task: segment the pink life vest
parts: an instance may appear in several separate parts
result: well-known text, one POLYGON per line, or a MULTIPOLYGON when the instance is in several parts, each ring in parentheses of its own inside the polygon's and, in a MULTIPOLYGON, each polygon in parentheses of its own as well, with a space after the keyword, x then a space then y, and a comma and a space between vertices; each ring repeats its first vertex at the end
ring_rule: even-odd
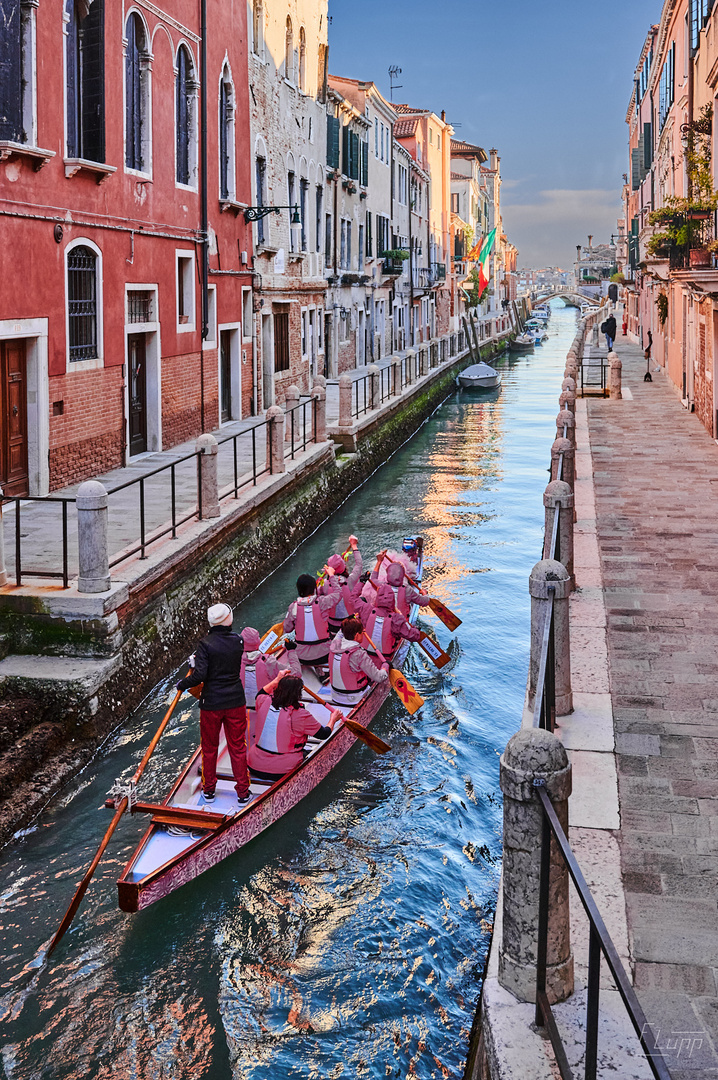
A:
POLYGON ((328 619, 333 623, 338 625, 346 618, 354 614, 356 610, 351 590, 348 586, 346 577, 339 587, 339 598, 335 606, 328 614, 328 619))
POLYGON ((395 600, 395 606, 400 613, 406 617, 408 617, 411 606, 408 601, 406 587, 402 585, 400 586, 390 586, 394 592, 395 600))
MULTIPOLYGON (((365 629, 366 635, 372 639, 381 653, 386 657, 390 655, 396 646, 398 640, 392 630, 391 625, 393 613, 385 611, 379 612, 376 608, 372 608, 365 629)), ((368 651, 374 653, 373 647, 369 646, 368 651)))
POLYGON ((257 651, 243 652, 241 666, 241 680, 244 687, 247 708, 254 708, 256 704, 256 698, 258 691, 264 687, 271 679, 267 666, 267 662, 263 654, 257 651))
POLYGON ((359 642, 353 642, 343 647, 332 648, 330 652, 330 664, 331 684, 334 701, 340 704, 352 705, 357 704, 370 680, 368 676, 362 671, 356 672, 350 666, 350 658, 351 654, 362 647, 359 642))
POLYGON ((297 644, 311 645, 326 642, 330 640, 327 618, 321 612, 318 598, 314 597, 308 605, 299 598, 296 603, 295 638, 297 644))
POLYGON ((257 732, 255 744, 258 749, 274 754, 283 754, 294 753, 304 745, 304 738, 297 744, 296 737, 291 730, 291 715, 293 710, 289 708, 278 709, 272 706, 270 697, 265 696, 267 707, 260 698, 257 709, 257 732))

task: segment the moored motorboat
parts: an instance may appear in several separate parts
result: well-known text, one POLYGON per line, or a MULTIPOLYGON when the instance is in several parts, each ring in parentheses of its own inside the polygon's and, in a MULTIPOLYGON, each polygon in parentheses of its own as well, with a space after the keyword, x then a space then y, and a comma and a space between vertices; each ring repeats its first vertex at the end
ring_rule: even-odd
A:
POLYGON ((509 349, 514 352, 521 353, 526 353, 532 350, 535 343, 533 337, 528 334, 522 333, 509 342, 509 349))
POLYGON ((457 384, 465 389, 494 389, 501 384, 501 374, 494 368, 483 362, 471 365, 462 371, 457 377, 457 384))
MULTIPOLYGON (((151 814, 150 824, 118 879, 119 908, 134 913, 158 901, 232 854, 290 811, 326 777, 355 743, 355 736, 343 722, 339 722, 326 740, 309 739, 304 760, 277 781, 262 779, 250 772, 251 801, 238 809, 228 751, 222 736, 217 765, 218 783, 211 813, 204 808, 200 776, 201 751, 198 746, 161 805, 137 803, 130 809, 151 814)), ((367 729, 391 691, 389 683, 370 683, 357 705, 345 708, 346 718, 367 729)), ((419 537, 408 551, 406 544, 401 552, 406 571, 419 583, 422 573, 422 542, 419 537)), ((308 690, 329 704, 332 690, 321 682, 315 668, 302 664, 302 678, 308 690)), ((393 669, 401 668, 411 643, 401 639, 391 659, 393 669)), ((313 700, 301 702, 323 726, 327 716, 327 707, 313 700)), ((393 681, 398 694, 411 692, 401 676, 393 681)), ((277 639, 274 634, 262 640, 265 650, 277 639)), ((408 619, 415 622, 415 606, 408 619)))

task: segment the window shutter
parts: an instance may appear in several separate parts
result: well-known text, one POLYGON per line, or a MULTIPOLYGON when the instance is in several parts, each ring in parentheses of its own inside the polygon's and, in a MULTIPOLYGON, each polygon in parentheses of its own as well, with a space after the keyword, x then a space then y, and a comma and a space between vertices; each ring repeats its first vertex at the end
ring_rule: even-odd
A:
POLYGON ((79 71, 81 82, 81 121, 82 133, 80 151, 81 156, 88 160, 99 162, 105 162, 105 138, 104 125, 105 103, 104 72, 104 0, 94 0, 86 17, 81 23, 80 36, 80 60, 79 71))
POLYGON ((639 139, 638 149, 639 171, 639 184, 642 183, 646 175, 644 152, 644 142, 643 133, 641 132, 639 139))
POLYGON ((23 141, 22 119, 22 63, 21 40, 21 13, 20 0, 0 0, 0 20, 3 30, 0 40, 0 138, 4 140, 23 141))
POLYGON ((369 147, 368 142, 364 141, 361 145, 362 160, 361 181, 362 186, 368 186, 368 173, 369 151, 369 147))
POLYGON ((366 257, 371 258, 373 257, 373 246, 372 223, 372 215, 370 211, 367 211, 366 216, 366 257))
POLYGON ((349 128, 345 125, 342 129, 342 170, 345 175, 349 176, 350 156, 350 151, 349 128))
POLYGON ((229 163, 228 158, 228 108, 229 102, 226 83, 223 77, 220 83, 219 116, 220 190, 220 196, 223 200, 228 198, 229 163))
POLYGON ((640 185, 639 148, 634 148, 631 152, 631 166, 632 190, 635 191, 639 189, 640 185))
POLYGON ((177 174, 176 178, 179 183, 189 184, 189 114, 187 89, 188 73, 187 52, 182 46, 178 54, 178 66, 176 90, 177 94, 176 113, 177 174))
POLYGON ((644 163, 646 170, 650 168, 652 161, 652 123, 646 123, 643 130, 644 144, 644 163))
POLYGON ((350 145, 351 167, 350 177, 355 180, 359 180, 360 154, 360 144, 358 134, 354 132, 350 132, 350 145))
POLYGON ((332 116, 328 116, 327 121, 327 165, 331 168, 338 169, 340 164, 339 155, 340 122, 338 118, 332 116))

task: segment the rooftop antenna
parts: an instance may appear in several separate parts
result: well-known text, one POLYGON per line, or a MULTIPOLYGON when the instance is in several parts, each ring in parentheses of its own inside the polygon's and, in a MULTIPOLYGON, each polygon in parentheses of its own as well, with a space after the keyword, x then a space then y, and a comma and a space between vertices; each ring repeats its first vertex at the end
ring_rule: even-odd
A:
POLYGON ((388 70, 390 81, 390 98, 393 102, 393 91, 404 87, 400 84, 396 84, 395 79, 402 74, 402 69, 396 65, 391 65, 388 70))

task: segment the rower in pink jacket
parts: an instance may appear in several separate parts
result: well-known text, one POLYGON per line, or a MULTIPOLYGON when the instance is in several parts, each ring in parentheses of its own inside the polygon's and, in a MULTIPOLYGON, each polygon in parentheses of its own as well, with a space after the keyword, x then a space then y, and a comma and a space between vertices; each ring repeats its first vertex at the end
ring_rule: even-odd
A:
POLYGON ((326 565, 327 579, 318 589, 319 595, 334 595, 336 602, 334 609, 329 612, 329 630, 334 635, 339 631, 342 621, 354 614, 357 601, 362 589, 361 577, 363 570, 363 560, 358 548, 358 538, 353 535, 348 538, 353 555, 353 567, 350 574, 346 560, 342 556, 337 554, 330 556, 326 565))
MULTIPOLYGON (((427 607, 430 603, 431 598, 409 583, 403 565, 397 562, 387 562, 386 571, 386 582, 394 591, 396 608, 407 618, 413 605, 415 604, 421 607, 427 607)), ((378 584, 379 578, 379 570, 374 570, 371 576, 371 580, 378 584)))
POLYGON ((389 665, 385 662, 378 668, 362 644, 362 623, 357 617, 351 617, 342 621, 341 630, 333 640, 330 647, 330 674, 332 693, 332 701, 337 704, 353 706, 358 703, 370 682, 383 683, 387 681, 389 665))
POLYGON ((288 634, 294 629, 298 660, 309 665, 323 665, 327 663, 331 637, 328 622, 329 613, 336 607, 336 598, 334 594, 318 595, 315 577, 303 573, 297 580, 298 599, 291 604, 284 620, 283 629, 288 634))
POLYGON ((301 666, 296 654, 296 646, 290 642, 288 651, 279 657, 275 655, 266 655, 260 651, 260 635, 256 629, 248 626, 240 633, 244 643, 241 665, 241 680, 244 687, 247 708, 254 708, 258 691, 277 676, 280 670, 288 668, 292 674, 301 677, 301 666))
MULTIPOLYGON (((420 631, 410 625, 405 616, 395 609, 395 596, 392 587, 386 583, 378 586, 373 605, 363 597, 357 605, 357 611, 366 633, 373 641, 379 651, 386 657, 392 653, 402 638, 413 642, 421 639, 420 631)), ((369 646, 369 651, 372 655, 374 650, 369 646)))

